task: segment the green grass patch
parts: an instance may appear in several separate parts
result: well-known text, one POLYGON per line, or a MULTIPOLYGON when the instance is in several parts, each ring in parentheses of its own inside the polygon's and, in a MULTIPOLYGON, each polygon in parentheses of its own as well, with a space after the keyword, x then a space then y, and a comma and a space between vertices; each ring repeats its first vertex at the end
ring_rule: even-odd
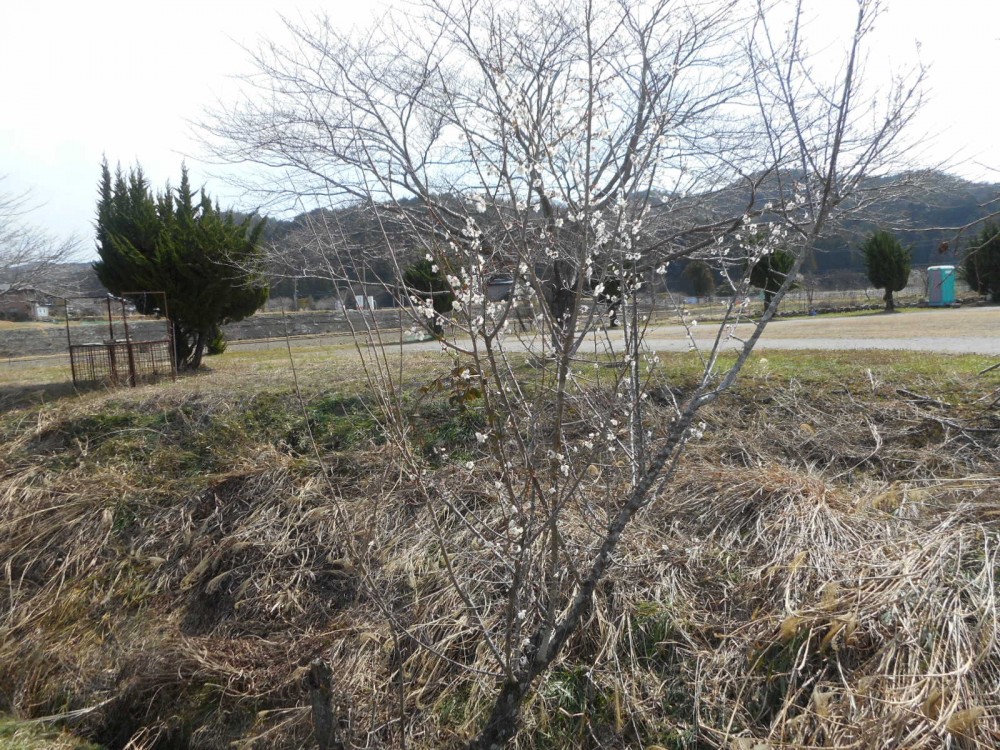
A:
POLYGON ((13 718, 0 716, 0 750, 100 750, 100 747, 47 724, 21 721, 13 718))
POLYGON ((656 602, 642 601, 636 603, 632 617, 633 631, 633 641, 639 657, 647 667, 659 672, 671 672, 676 664, 674 649, 675 641, 679 636, 674 624, 674 619, 669 607, 656 602))
POLYGON ((535 747, 545 750, 570 747, 592 747, 594 737, 610 740, 620 734, 623 726, 615 707, 616 698, 597 685, 589 671, 582 667, 555 669, 548 674, 540 689, 540 695, 547 708, 547 717, 536 730, 533 737, 535 747))
MULTIPOLYGON (((328 394, 309 402, 306 407, 310 427, 314 438, 322 450, 342 451, 358 447, 368 441, 380 444, 384 439, 381 426, 375 416, 372 405, 358 396, 337 394, 328 394)), ((308 435, 303 431, 295 433, 295 444, 301 449, 308 450, 308 435)))
POLYGON ((478 455, 476 433, 486 430, 486 418, 481 410, 456 406, 443 399, 424 403, 412 414, 413 434, 425 457, 433 461, 439 456, 448 455, 452 460, 461 461, 472 460, 478 455))
MULTIPOLYGON (((958 386, 996 361, 995 357, 972 354, 957 355, 920 352, 876 350, 854 351, 790 351, 772 350, 753 354, 745 365, 740 377, 745 381, 755 382, 766 381, 771 383, 794 380, 802 383, 819 384, 831 387, 867 387, 870 391, 872 383, 891 382, 907 383, 910 388, 924 384, 937 388, 951 384, 958 386)), ((665 382, 694 386, 702 374, 702 361, 695 353, 661 353, 657 377, 665 382)), ((736 360, 735 354, 727 353, 719 357, 717 372, 724 373, 736 360)), ((982 376, 983 382, 1000 384, 1000 369, 982 376)))

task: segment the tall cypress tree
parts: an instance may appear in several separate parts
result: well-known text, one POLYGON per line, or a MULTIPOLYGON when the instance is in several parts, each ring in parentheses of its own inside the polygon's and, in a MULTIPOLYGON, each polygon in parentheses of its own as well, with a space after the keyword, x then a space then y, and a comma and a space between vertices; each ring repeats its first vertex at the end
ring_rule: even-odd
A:
MULTIPOLYGON (((217 335, 220 326, 252 315, 267 299, 268 289, 261 270, 262 253, 260 239, 265 223, 249 218, 239 223, 213 203, 203 189, 196 201, 186 168, 182 167, 180 187, 173 191, 169 185, 162 193, 154 194, 139 165, 125 175, 119 167, 113 179, 106 160, 102 165, 97 216, 97 245, 100 258, 93 266, 103 285, 115 294, 162 290, 166 296, 168 317, 174 327, 175 355, 178 366, 194 370, 200 366, 206 344, 217 335)), ((129 295, 141 313, 152 313, 157 301, 149 295, 129 295)))
POLYGON ((882 230, 876 230, 862 245, 863 258, 869 280, 876 289, 884 289, 885 312, 891 312, 895 310, 894 292, 900 291, 905 288, 909 277, 911 265, 911 253, 891 234, 882 230))

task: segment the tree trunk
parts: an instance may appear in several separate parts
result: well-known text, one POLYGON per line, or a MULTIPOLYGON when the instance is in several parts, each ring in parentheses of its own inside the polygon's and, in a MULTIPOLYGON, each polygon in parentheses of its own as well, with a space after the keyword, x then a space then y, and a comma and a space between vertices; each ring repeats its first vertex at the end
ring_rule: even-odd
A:
POLYGON ((530 680, 525 682, 511 681, 505 683, 495 702, 490 716, 480 733, 468 746, 469 750, 500 750, 512 740, 518 731, 520 710, 531 684, 530 680))
POLYGON ((546 283, 547 302, 552 322, 552 328, 551 335, 554 348, 559 351, 567 340, 567 331, 576 303, 576 271, 568 262, 560 260, 554 260, 550 270, 551 276, 546 283))
POLYGON ((337 721, 332 704, 332 670, 322 659, 314 659, 309 666, 309 672, 306 678, 306 684, 309 694, 312 711, 314 733, 319 750, 344 750, 344 745, 338 735, 337 721))
POLYGON ((202 361, 206 340, 206 333, 203 331, 199 331, 189 360, 184 369, 195 370, 200 368, 202 361))
POLYGON ((192 349, 190 341, 189 335, 181 326, 174 324, 173 329, 174 359, 175 365, 177 370, 186 369, 192 353, 192 349))
POLYGON ((892 289, 887 287, 884 296, 884 300, 886 304, 885 311, 888 312, 895 312, 895 306, 892 289))
POLYGON ((553 322, 553 344, 558 347, 564 339, 569 321, 575 302, 575 290, 562 286, 556 286, 553 291, 552 299, 549 305, 551 315, 553 322))
POLYGON ((618 324, 618 312, 621 305, 620 298, 608 305, 609 327, 616 328, 618 324))

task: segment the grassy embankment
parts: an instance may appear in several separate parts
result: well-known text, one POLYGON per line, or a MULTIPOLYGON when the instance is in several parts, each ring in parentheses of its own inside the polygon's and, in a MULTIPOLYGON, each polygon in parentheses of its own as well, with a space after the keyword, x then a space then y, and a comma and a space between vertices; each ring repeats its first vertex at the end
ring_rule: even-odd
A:
MULTIPOLYGON (((224 747, 301 747, 312 733, 304 665, 319 656, 334 665, 337 710, 348 733, 379 745, 397 740, 399 686, 410 748, 457 747, 476 725, 496 684, 458 665, 481 667, 488 663, 446 573, 428 515, 434 508, 404 480, 364 379, 350 353, 312 349, 297 355, 304 414, 281 350, 227 355, 211 360, 212 372, 157 386, 73 396, 59 371, 9 371, 0 382, 0 560, 4 561, 0 618, 0 710, 36 717, 98 707, 67 723, 74 731, 108 747, 224 747), (365 594, 349 550, 368 549, 364 564, 429 651, 395 633, 365 594), (352 519, 349 540, 337 513, 344 508, 352 519)), ((906 353, 771 353, 755 360, 734 392, 705 412, 705 437, 691 444, 677 481, 639 519, 596 601, 593 615, 528 706, 521 747, 898 747, 993 746, 1000 726, 1000 664, 993 576, 1000 533, 1000 420, 996 402, 1000 373, 977 377, 987 359, 906 353)), ((418 388, 452 366, 438 355, 410 355, 405 376, 412 439, 436 485, 481 515, 490 516, 490 466, 476 444, 477 405, 461 410, 418 388)), ((611 460, 587 478, 586 497, 607 511, 621 478, 611 460)), ((683 390, 698 366, 689 355, 664 356, 662 378, 683 390)), ((465 526, 438 507, 438 520, 461 548, 465 526)), ((584 520, 569 519, 568 541, 587 538, 584 520)), ((488 584, 494 570, 471 571, 488 584)))

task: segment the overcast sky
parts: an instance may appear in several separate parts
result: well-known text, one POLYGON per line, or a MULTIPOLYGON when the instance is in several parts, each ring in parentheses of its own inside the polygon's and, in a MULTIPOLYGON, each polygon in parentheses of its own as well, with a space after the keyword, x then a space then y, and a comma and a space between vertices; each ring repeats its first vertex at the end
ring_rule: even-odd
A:
MULTIPOLYGON (((0 176, 0 192, 30 190, 37 207, 32 221, 60 235, 80 234, 91 254, 96 188, 102 154, 113 164, 140 161, 154 186, 178 179, 181 161, 186 158, 195 186, 206 182, 210 194, 223 197, 223 204, 240 199, 211 174, 219 171, 199 163, 189 121, 199 119, 207 106, 235 91, 234 76, 249 69, 248 55, 240 45, 254 46, 257 38, 277 35, 281 28, 277 9, 288 16, 307 15, 320 7, 346 26, 364 21, 371 2, 335 0, 175 0, 166 4, 145 0, 0 0, 0 176)), ((995 84, 1000 56, 1000 3, 995 0, 894 0, 881 23, 878 54, 871 61, 873 69, 914 60, 917 41, 921 59, 931 66, 927 102, 917 127, 933 136, 928 152, 932 159, 954 163, 952 171, 972 179, 1000 181, 1000 111, 995 84)), ((852 7, 855 0, 815 0, 816 8, 852 7)))

